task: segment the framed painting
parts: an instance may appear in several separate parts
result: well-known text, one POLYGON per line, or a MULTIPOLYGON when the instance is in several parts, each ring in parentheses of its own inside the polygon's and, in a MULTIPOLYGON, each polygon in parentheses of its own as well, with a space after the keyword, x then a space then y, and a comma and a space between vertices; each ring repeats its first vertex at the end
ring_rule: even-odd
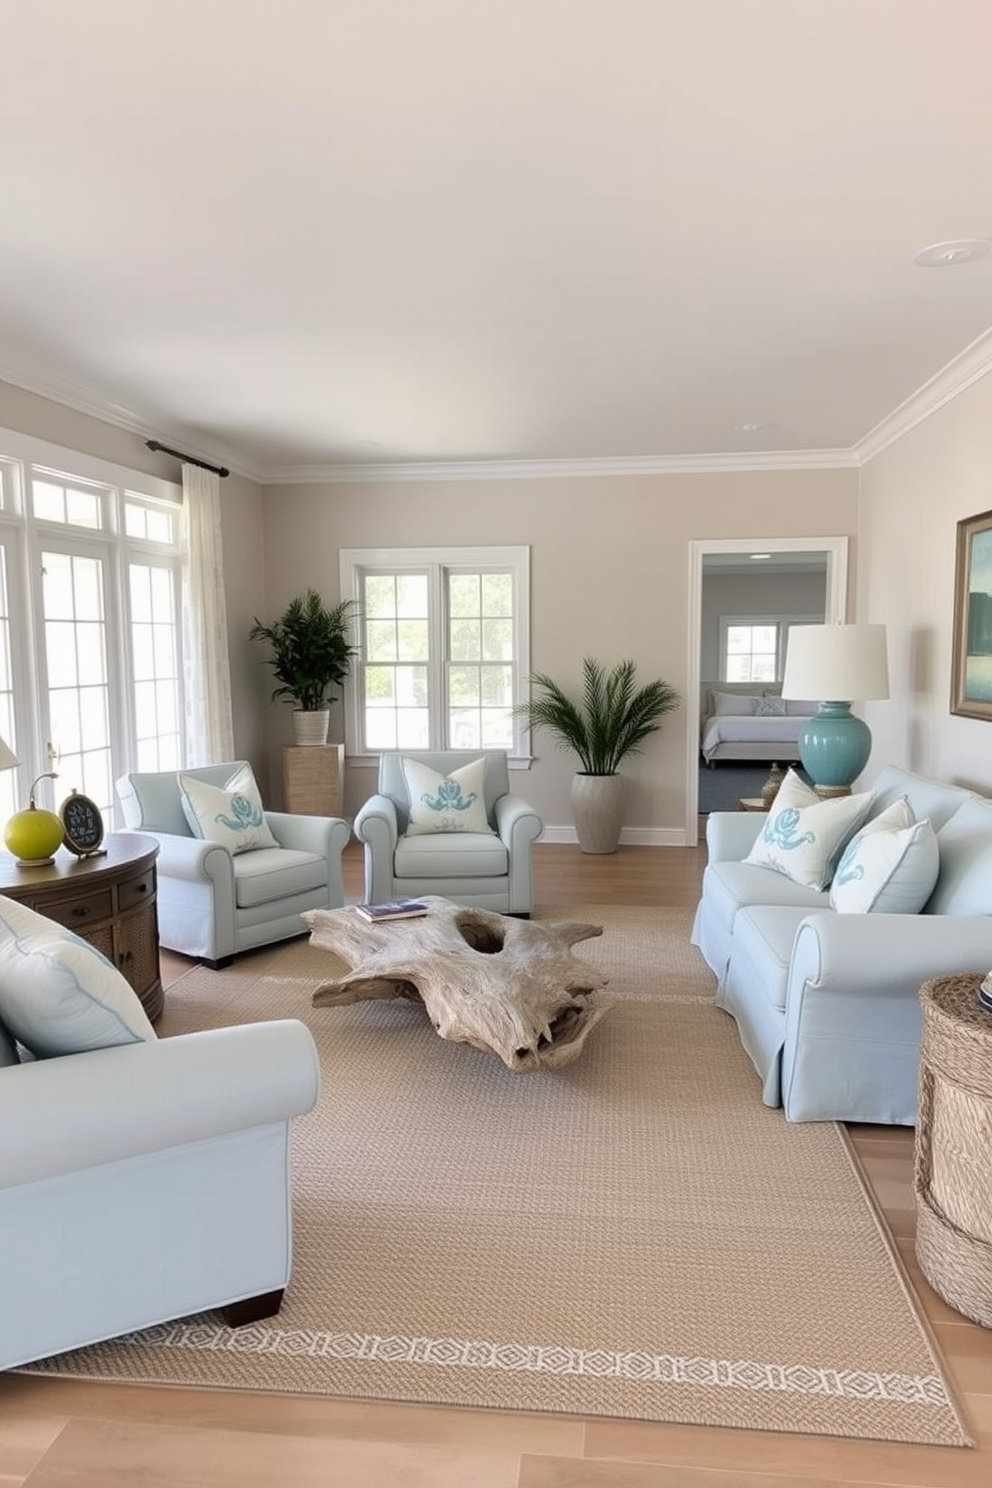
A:
POLYGON ((953 638, 951 713, 961 716, 992 721, 992 510, 961 521, 957 524, 957 538, 953 638))

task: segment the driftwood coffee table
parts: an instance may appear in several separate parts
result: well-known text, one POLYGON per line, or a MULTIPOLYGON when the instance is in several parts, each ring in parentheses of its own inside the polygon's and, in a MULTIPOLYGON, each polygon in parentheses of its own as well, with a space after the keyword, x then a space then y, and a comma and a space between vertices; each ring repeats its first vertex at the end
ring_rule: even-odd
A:
POLYGON ((575 942, 602 935, 602 926, 579 923, 541 924, 455 904, 438 896, 425 896, 426 916, 369 924, 350 907, 304 912, 314 945, 335 953, 351 968, 348 974, 319 988, 313 995, 314 1006, 340 1006, 374 998, 421 1000, 440 1038, 466 1043, 500 1058, 509 1069, 520 1072, 563 1067, 578 1057, 591 1030, 608 1008, 596 997, 609 978, 570 953, 575 942))

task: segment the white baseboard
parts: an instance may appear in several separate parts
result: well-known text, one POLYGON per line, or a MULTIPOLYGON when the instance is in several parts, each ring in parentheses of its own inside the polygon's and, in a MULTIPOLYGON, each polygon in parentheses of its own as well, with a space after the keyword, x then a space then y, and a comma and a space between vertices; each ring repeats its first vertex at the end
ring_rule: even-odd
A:
MULTIPOLYGON (((686 844, 684 828, 648 828, 626 827, 621 832, 620 846, 684 847, 686 844)), ((539 848, 542 843, 568 845, 577 845, 578 840, 574 825, 561 826, 545 826, 541 839, 534 845, 539 848)))

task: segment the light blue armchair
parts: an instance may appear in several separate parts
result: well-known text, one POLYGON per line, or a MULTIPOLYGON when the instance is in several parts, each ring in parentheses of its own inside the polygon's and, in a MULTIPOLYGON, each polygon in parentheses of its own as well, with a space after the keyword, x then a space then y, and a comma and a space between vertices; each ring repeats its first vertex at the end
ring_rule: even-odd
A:
MULTIPOLYGON (((265 811, 265 820, 278 845, 232 855, 228 848, 193 835, 182 809, 178 773, 173 772, 133 772, 121 777, 116 786, 127 828, 156 837, 160 850, 156 861, 160 941, 162 946, 199 959, 215 968, 225 965, 239 952, 308 933, 300 915, 308 909, 342 907, 344 899, 340 856, 351 835, 344 819, 265 811)), ((208 784, 223 787, 246 762, 234 761, 181 772, 208 784)))
POLYGON ((378 792, 365 802, 355 819, 354 834, 365 844, 365 896, 370 902, 437 894, 457 903, 528 918, 533 906, 531 847, 543 832, 543 823, 532 807, 510 792, 506 753, 501 751, 440 751, 436 752, 388 751, 380 756, 378 792), (405 758, 420 763, 445 776, 485 757, 484 790, 486 814, 492 832, 443 832, 408 835, 410 799, 402 762, 405 758))

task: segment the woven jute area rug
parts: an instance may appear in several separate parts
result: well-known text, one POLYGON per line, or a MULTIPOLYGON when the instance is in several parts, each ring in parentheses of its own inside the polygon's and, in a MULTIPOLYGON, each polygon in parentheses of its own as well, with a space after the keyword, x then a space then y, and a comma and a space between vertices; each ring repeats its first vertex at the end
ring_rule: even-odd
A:
POLYGON ((689 941, 689 915, 683 911, 583 907, 539 916, 602 923, 603 938, 580 943, 575 952, 609 972, 612 1005, 576 1063, 557 1073, 515 1074, 481 1051, 440 1041, 419 1005, 400 1001, 313 1010, 311 995, 341 964, 303 941, 253 954, 220 973, 195 968, 168 990, 162 1035, 274 1017, 299 1017, 311 1027, 320 1049, 324 1089, 317 1109, 296 1124, 294 1144, 294 1271, 281 1314, 265 1324, 232 1333, 212 1313, 48 1360, 34 1370, 93 1378, 569 1413, 954 1445, 969 1444, 930 1337, 842 1133, 833 1123, 792 1125, 760 1103, 759 1085, 729 1017, 714 1007, 712 979, 689 941))

